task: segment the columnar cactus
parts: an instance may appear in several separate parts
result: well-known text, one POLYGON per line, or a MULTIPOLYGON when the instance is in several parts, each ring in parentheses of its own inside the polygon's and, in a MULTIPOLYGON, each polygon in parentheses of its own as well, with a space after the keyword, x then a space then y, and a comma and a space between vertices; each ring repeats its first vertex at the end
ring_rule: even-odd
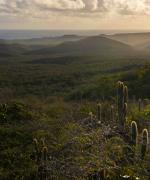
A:
POLYGON ((114 121, 114 106, 112 105, 110 109, 110 120, 114 121))
POLYGON ((127 86, 124 86, 124 83, 119 81, 118 84, 118 89, 117 96, 118 104, 117 102, 118 106, 118 118, 121 126, 124 127, 126 119, 127 110, 128 94, 128 90, 127 86))
POLYGON ((43 147, 47 146, 45 144, 45 139, 42 138, 41 141, 42 147, 43 147))
POLYGON ((127 114, 127 110, 128 106, 127 103, 124 103, 124 106, 122 114, 123 113, 122 117, 123 116, 124 123, 125 123, 127 114))
POLYGON ((35 162, 37 163, 38 169, 38 175, 39 179, 43 180, 47 180, 48 169, 47 166, 47 156, 48 150, 43 139, 41 139, 41 145, 39 145, 38 141, 36 138, 33 140, 35 147, 35 162))
POLYGON ((43 169, 43 174, 42 172, 43 176, 43 180, 47 180, 48 178, 48 173, 47 160, 47 155, 48 157, 47 153, 48 155, 48 150, 46 146, 44 147, 43 147, 42 151, 42 155, 43 169))
POLYGON ((124 103, 128 103, 128 87, 126 86, 124 86, 124 103))
POLYGON ((47 160, 47 156, 48 150, 46 146, 44 148, 43 146, 42 152, 42 156, 43 162, 46 162, 47 160))
POLYGON ((141 153, 141 157, 143 160, 145 156, 148 148, 149 140, 148 135, 148 131, 149 130, 145 129, 142 131, 142 140, 141 153))
POLYGON ((100 171, 99 176, 100 180, 105 180, 106 178, 106 171, 104 169, 100 171))
POLYGON ((40 152, 38 140, 35 138, 34 137, 33 141, 35 149, 35 154, 34 152, 35 160, 37 163, 39 162, 41 157, 39 156, 41 156, 41 152, 40 152))
POLYGON ((137 145, 138 135, 138 130, 137 123, 134 121, 132 121, 131 124, 131 141, 132 145, 136 146, 137 145))
POLYGON ((38 141, 35 137, 33 140, 33 141, 35 148, 36 151, 38 151, 38 141))
POLYGON ((98 103, 97 106, 97 115, 98 121, 100 121, 101 123, 102 117, 101 116, 102 112, 102 108, 100 103, 98 103))
POLYGON ((138 101, 138 108, 139 112, 141 112, 142 100, 140 98, 138 101))
POLYGON ((89 112, 89 116, 91 121, 93 120, 93 113, 91 112, 89 112))
POLYGON ((122 122, 122 112, 124 104, 124 95, 123 97, 124 93, 124 87, 123 83, 119 81, 118 84, 118 95, 117 93, 118 97, 117 96, 118 100, 117 98, 118 102, 118 116, 119 120, 121 123, 122 124, 121 120, 122 122))

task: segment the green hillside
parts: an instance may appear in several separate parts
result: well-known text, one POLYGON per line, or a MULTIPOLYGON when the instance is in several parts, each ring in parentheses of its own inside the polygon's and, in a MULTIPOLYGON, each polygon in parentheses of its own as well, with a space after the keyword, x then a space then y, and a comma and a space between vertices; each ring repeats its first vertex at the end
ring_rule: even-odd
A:
POLYGON ((90 37, 74 42, 69 42, 63 43, 57 46, 53 47, 40 49, 36 51, 32 51, 30 54, 48 55, 61 55, 84 56, 95 56, 99 55, 106 56, 122 56, 133 55, 138 52, 128 45, 121 43, 117 41, 113 40, 104 37, 98 36, 94 36, 96 37, 90 37))
POLYGON ((69 42, 63 43, 52 48, 51 47, 47 48, 47 47, 40 45, 44 48, 36 51, 34 46, 27 46, 19 44, 10 44, 6 40, 2 53, 11 51, 12 55, 11 57, 5 56, 5 58, 1 56, 0 67, 1 76, 0 77, 0 81, 1 95, 5 97, 12 98, 13 96, 18 97, 33 95, 39 97, 47 97, 55 95, 64 95, 69 96, 82 86, 84 83, 84 87, 89 86, 93 87, 94 83, 103 76, 110 76, 121 72, 125 72, 133 70, 146 63, 150 61, 150 56, 146 54, 139 52, 131 47, 125 44, 106 38, 99 36, 95 37, 90 37, 74 42, 69 42))

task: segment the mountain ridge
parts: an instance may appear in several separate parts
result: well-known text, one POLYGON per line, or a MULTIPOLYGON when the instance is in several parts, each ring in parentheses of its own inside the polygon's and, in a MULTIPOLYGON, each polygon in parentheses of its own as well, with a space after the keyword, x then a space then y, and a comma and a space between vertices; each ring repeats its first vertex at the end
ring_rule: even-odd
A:
POLYGON ((111 38, 111 39, 119 41, 129 45, 135 48, 139 49, 144 50, 147 44, 150 45, 150 32, 145 32, 147 33, 126 33, 120 34, 122 33, 118 34, 108 35, 104 35, 104 37, 111 38))
POLYGON ((110 54, 115 55, 115 54, 122 55, 128 53, 128 54, 136 52, 136 50, 132 47, 126 44, 106 37, 100 36, 92 36, 73 42, 65 42, 59 45, 53 46, 55 47, 45 48, 40 49, 37 51, 31 51, 30 54, 42 54, 48 55, 46 54, 52 55, 56 54, 63 55, 106 55, 110 54))

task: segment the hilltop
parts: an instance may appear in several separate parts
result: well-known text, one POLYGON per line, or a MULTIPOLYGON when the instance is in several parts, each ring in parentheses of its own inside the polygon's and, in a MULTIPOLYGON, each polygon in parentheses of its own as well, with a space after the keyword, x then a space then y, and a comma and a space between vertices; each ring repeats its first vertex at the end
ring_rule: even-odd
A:
POLYGON ((121 41, 119 42, 125 43, 136 48, 141 49, 147 49, 146 47, 150 45, 150 34, 149 32, 147 33, 128 33, 122 34, 106 35, 103 36, 110 38, 114 40, 121 41))
POLYGON ((132 47, 121 42, 104 37, 100 36, 94 36, 92 37, 88 37, 77 41, 71 42, 65 42, 59 45, 53 47, 49 47, 40 49, 37 51, 31 51, 30 54, 49 55, 68 55, 75 56, 73 55, 87 56, 95 56, 100 55, 108 57, 109 56, 120 56, 132 55, 138 52, 133 48, 132 47))

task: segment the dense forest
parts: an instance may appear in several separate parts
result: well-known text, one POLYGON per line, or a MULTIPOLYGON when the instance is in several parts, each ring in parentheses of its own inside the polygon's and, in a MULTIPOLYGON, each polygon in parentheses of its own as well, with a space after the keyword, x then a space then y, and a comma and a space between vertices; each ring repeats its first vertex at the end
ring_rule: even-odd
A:
POLYGON ((43 180, 54 179, 58 180, 75 179, 87 179, 91 180, 108 179, 112 180, 129 179, 134 179, 149 180, 150 176, 150 150, 149 146, 150 116, 150 54, 148 51, 148 40, 149 34, 122 34, 112 36, 104 36, 86 37, 73 35, 54 38, 49 38, 26 40, 0 40, 0 146, 0 179, 5 180, 24 179, 22 180, 38 179, 43 180), (127 36, 130 43, 125 42, 127 36))

